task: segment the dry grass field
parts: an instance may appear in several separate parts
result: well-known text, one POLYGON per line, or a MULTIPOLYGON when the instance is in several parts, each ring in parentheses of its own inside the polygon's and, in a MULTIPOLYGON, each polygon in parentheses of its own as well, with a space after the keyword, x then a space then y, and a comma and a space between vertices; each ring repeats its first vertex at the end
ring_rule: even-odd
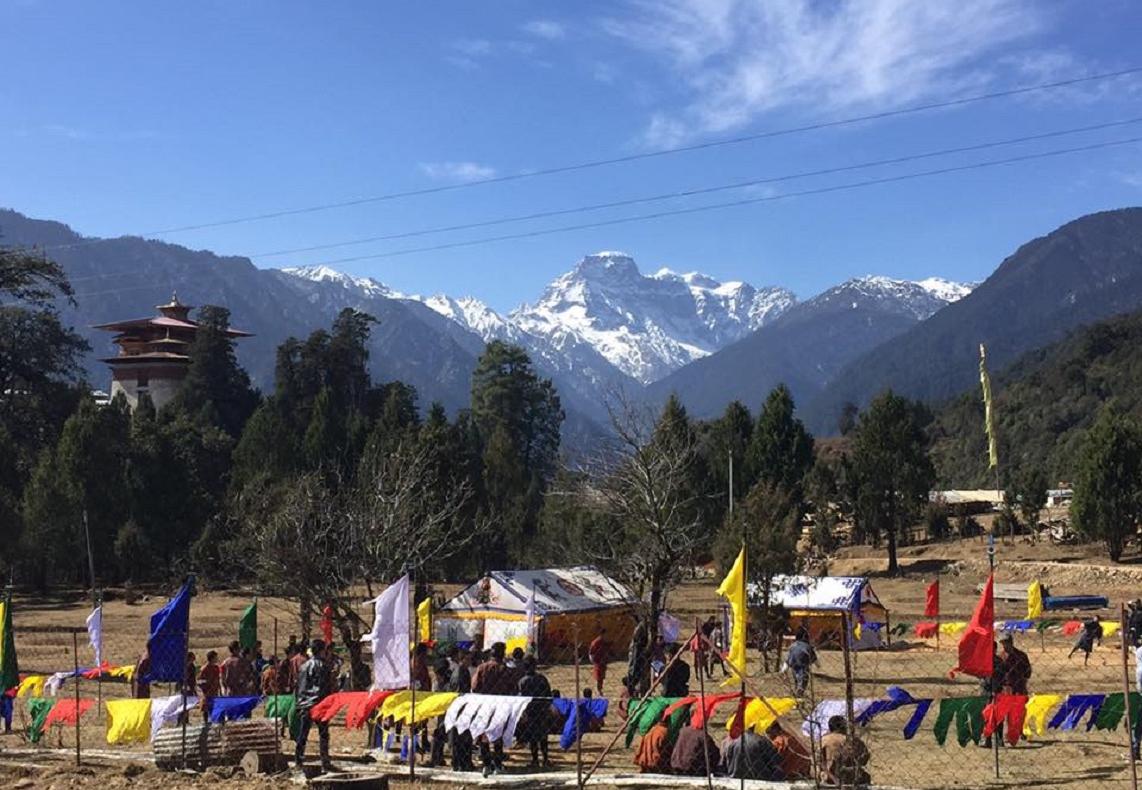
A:
MULTIPOLYGON (((871 774, 877 784, 908 787, 1083 786, 1093 782, 1126 786, 1130 777, 1125 727, 1113 731, 1056 732, 1000 750, 1000 779, 995 779, 992 751, 976 746, 958 747, 953 726, 947 744, 938 746, 932 734, 938 700, 914 739, 905 741, 900 731, 911 714, 911 707, 879 716, 862 733, 872 752, 871 774)), ((902 575, 885 577, 883 552, 865 547, 847 548, 832 560, 827 571, 835 575, 868 575, 895 623, 913 624, 922 618, 924 587, 937 571, 941 572, 944 620, 968 620, 986 574, 985 545, 973 540, 901 549, 902 575)), ((1015 542, 998 545, 997 581, 1025 583, 1037 577, 1058 593, 1099 593, 1110 597, 1116 619, 1118 603, 1142 596, 1142 566, 1122 565, 1108 567, 1098 546, 1060 547, 1015 542)), ((948 679, 947 672, 955 663, 955 638, 944 638, 938 651, 933 640, 917 640, 910 632, 886 650, 853 654, 854 696, 881 697, 887 685, 899 685, 917 697, 940 698, 976 695, 979 685, 971 678, 948 679)), ((1123 690, 1123 669, 1118 636, 1097 648, 1084 669, 1081 654, 1067 658, 1073 639, 1055 631, 1041 636, 1033 633, 1016 638, 1033 663, 1032 693, 1106 693, 1123 690)), ((44 629, 81 626, 89 605, 76 594, 45 598, 16 596, 14 611, 22 671, 50 673, 72 667, 71 634, 44 629)), ((18 765, 21 761, 47 765, 33 786, 150 785, 154 772, 128 779, 121 763, 78 775, 63 766, 51 767, 63 757, 16 758, 10 750, 26 747, 19 735, 0 736, 0 762, 14 780, 32 770, 18 765)), ((235 633, 237 617, 249 598, 231 593, 203 592, 192 601, 192 650, 201 658, 209 648, 221 650, 235 633)), ((146 639, 148 617, 164 600, 160 597, 130 605, 114 598, 105 605, 106 658, 113 663, 131 663, 146 639)), ((797 726, 818 700, 844 697, 842 653, 823 650, 809 699, 789 716, 797 726)), ((667 608, 686 622, 717 611, 716 579, 691 580, 672 593, 667 608)), ((271 652, 273 619, 277 619, 280 645, 298 629, 295 609, 284 600, 260 600, 260 635, 271 652)), ((769 696, 790 696, 785 675, 761 672, 760 657, 751 650, 751 688, 769 696)), ((602 731, 584 738, 583 760, 590 765, 622 724, 613 711, 602 731)), ((105 717, 102 711, 83 717, 83 748, 108 750, 104 737, 105 717)), ((365 733, 334 727, 334 752, 346 757, 363 754, 365 733)), ((604 774, 631 772, 633 751, 620 742, 603 763, 604 774)), ((544 667, 554 687, 569 695, 574 687, 573 665, 544 667)), ((70 730, 49 733, 42 746, 73 748, 75 733, 70 730)), ((606 695, 616 699, 625 665, 616 661, 608 674, 606 695)), ((997 602, 997 618, 1019 619, 1026 614, 1023 604, 997 602)), ((554 742, 552 752, 557 768, 574 771, 575 751, 560 752, 554 742)), ((508 770, 521 770, 526 761, 523 748, 509 752, 508 770)), ((126 686, 105 684, 98 691, 105 699, 126 695, 126 686)), ((96 697, 96 683, 83 681, 81 695, 96 697)), ((720 738, 728 708, 713 721, 720 738)), ((80 663, 91 660, 80 635, 80 663)), ((588 685, 589 667, 582 667, 581 685, 588 685)), ((17 726, 24 715, 22 705, 17 705, 17 726)), ((186 778, 163 784, 179 788, 186 778)), ((146 759, 146 748, 136 748, 139 758, 146 759)), ((1133 655, 1128 672, 1133 684, 1133 655)), ((222 776, 211 781, 228 785, 222 776)))

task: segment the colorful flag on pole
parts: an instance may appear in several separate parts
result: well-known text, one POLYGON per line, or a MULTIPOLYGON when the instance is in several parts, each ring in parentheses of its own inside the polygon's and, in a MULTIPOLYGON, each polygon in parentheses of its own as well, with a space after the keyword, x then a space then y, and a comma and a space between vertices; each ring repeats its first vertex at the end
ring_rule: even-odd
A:
POLYGON ((417 605, 417 642, 427 642, 431 640, 431 629, 432 601, 431 597, 427 597, 417 605))
POLYGON ((409 638, 409 577, 405 575, 374 600, 375 614, 373 629, 361 639, 371 643, 373 654, 373 685, 375 690, 408 688, 410 683, 408 644, 409 638))
POLYGON ((148 682, 181 682, 185 679, 187 645, 189 626, 189 611, 191 583, 189 579, 171 600, 152 615, 150 622, 151 632, 147 643, 151 665, 150 670, 144 680, 148 682))
POLYGON ((238 640, 242 648, 254 649, 257 641, 257 598, 245 608, 240 618, 238 628, 238 640))
POLYGON ((958 665, 952 672, 961 672, 982 678, 991 677, 994 670, 995 645, 994 640, 994 576, 990 575, 971 619, 959 640, 958 649, 958 665))
POLYGON ((985 412, 985 428, 988 440, 989 468, 995 468, 998 464, 997 440, 996 436, 992 395, 990 379, 986 365, 986 347, 981 343, 979 348, 980 352, 980 376, 985 412))
POLYGON ((11 598, 10 595, 0 601, 0 693, 19 685, 19 673, 14 631, 13 627, 11 598))
POLYGON ((95 667, 102 667, 102 603, 89 614, 85 621, 89 638, 89 643, 93 650, 95 658, 95 667))
POLYGON ((939 617, 939 580, 938 578, 926 588, 926 599, 924 613, 925 617, 939 617))
MULTIPOLYGON (((735 667, 743 677, 746 673, 746 633, 748 613, 746 603, 746 551, 744 545, 730 570, 717 589, 717 594, 727 598, 732 611, 731 616, 732 623, 730 647, 727 659, 730 664, 735 667)), ((723 685, 740 682, 739 678, 732 674, 723 681, 723 685)))
POLYGON ((326 604, 322 611, 322 616, 320 620, 320 628, 322 633, 323 639, 327 645, 333 644, 333 610, 331 604, 326 604))
POLYGON ((1043 608, 1043 603, 1042 588, 1039 580, 1034 580, 1028 588, 1028 595, 1027 604, 1028 608, 1027 619, 1032 620, 1038 619, 1042 616, 1043 608))

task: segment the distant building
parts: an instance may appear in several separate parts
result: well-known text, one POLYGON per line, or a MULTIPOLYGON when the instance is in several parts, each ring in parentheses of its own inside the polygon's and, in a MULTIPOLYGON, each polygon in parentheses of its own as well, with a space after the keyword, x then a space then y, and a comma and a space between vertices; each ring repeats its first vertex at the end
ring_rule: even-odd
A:
POLYGON ((945 505, 949 513, 956 515, 974 515, 991 512, 1001 508, 1003 501, 1003 491, 992 489, 975 490, 956 490, 930 491, 929 500, 934 503, 941 503, 945 505))
MULTIPOLYGON (((155 306, 160 315, 99 325, 94 328, 117 333, 113 340, 119 348, 119 355, 101 360, 109 365, 112 373, 111 399, 122 392, 132 410, 136 407, 140 396, 146 392, 157 410, 172 400, 187 372, 190 363, 189 348, 199 330, 199 324, 188 317, 192 308, 180 302, 175 294, 168 304, 155 306)), ((228 328, 227 335, 234 338, 249 337, 250 333, 228 328)))

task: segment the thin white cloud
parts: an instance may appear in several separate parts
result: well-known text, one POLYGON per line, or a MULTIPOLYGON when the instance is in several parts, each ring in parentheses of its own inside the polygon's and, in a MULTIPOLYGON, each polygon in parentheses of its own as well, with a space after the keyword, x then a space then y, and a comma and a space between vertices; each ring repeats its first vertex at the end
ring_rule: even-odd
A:
POLYGON ((477 163, 464 161, 465 162, 444 162, 420 163, 419 167, 430 179, 442 181, 465 182, 484 180, 495 177, 497 173, 496 169, 490 166, 477 163))
POLYGON ((463 39, 452 42, 452 48, 457 52, 468 57, 483 57, 491 54, 493 50, 493 45, 491 41, 484 39, 463 39))
POLYGON ((542 19, 539 19, 528 22, 521 26, 521 30, 526 33, 535 37, 550 40, 558 40, 566 37, 566 31, 563 25, 555 21, 542 19))
POLYGON ((659 108, 651 117, 644 137, 653 146, 670 145, 702 133, 722 133, 745 126, 767 113, 779 109, 811 109, 814 113, 899 106, 927 97, 948 95, 985 85, 994 78, 995 68, 986 66, 983 59, 1044 29, 1050 12, 1034 0, 836 0, 826 3, 804 0, 629 0, 629 13, 602 20, 605 32, 668 63, 684 85, 682 107, 659 108))

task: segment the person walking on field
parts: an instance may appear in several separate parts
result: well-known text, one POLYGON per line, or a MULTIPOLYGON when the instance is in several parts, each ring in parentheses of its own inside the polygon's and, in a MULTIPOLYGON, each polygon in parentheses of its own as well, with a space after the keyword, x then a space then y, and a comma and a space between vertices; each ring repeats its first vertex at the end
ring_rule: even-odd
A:
POLYGON ((312 708, 333 691, 331 668, 326 655, 326 647, 322 639, 314 639, 311 644, 311 657, 302 664, 297 679, 296 706, 299 717, 299 727, 295 751, 295 763, 300 770, 303 766, 309 733, 312 727, 316 725, 319 737, 319 751, 322 770, 327 773, 334 770, 329 755, 329 722, 315 722, 311 716, 312 708))
POLYGON ((804 695, 808 684, 811 665, 818 663, 816 652, 809 642, 808 632, 804 628, 800 628, 784 659, 785 664, 793 674, 795 695, 800 696, 804 695))
POLYGON ((601 696, 607 667, 609 648, 605 640, 606 630, 601 628, 598 634, 591 642, 588 649, 588 655, 592 665, 597 691, 601 696))
POLYGON ((1084 667, 1088 666, 1089 657, 1094 648, 1096 641, 1100 646, 1104 634, 1099 616, 1095 614, 1091 619, 1084 622, 1082 630, 1076 643, 1068 657, 1072 657, 1076 651, 1082 650, 1084 654, 1084 667))

